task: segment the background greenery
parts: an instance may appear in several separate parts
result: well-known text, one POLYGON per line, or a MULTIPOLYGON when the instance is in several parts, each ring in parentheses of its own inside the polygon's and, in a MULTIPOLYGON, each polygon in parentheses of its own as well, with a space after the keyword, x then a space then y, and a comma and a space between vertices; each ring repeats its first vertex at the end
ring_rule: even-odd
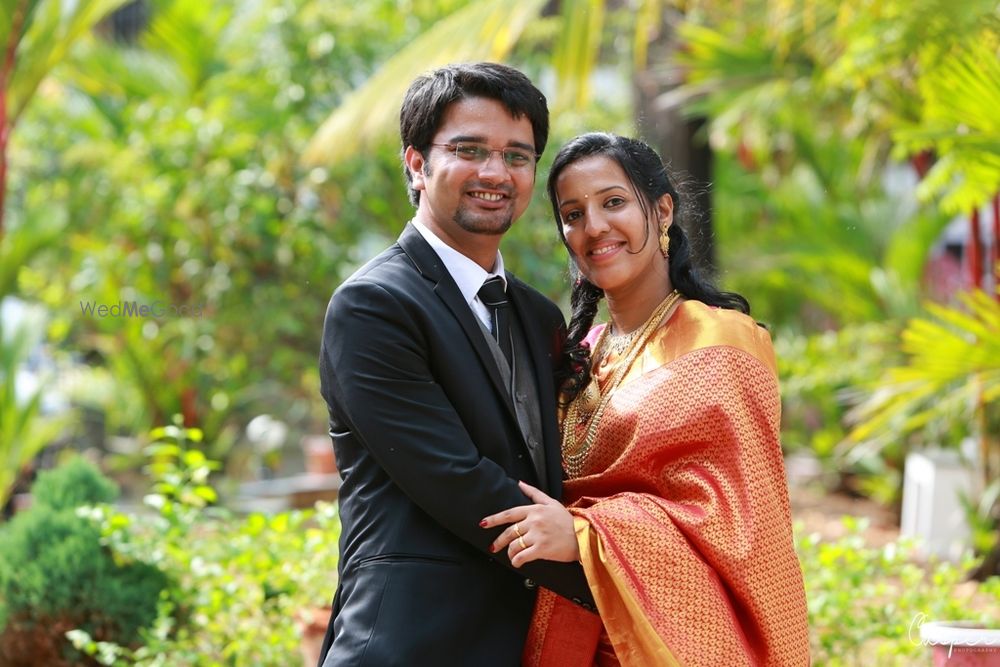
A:
MULTIPOLYGON (((658 139, 694 127, 693 143, 711 149, 713 269, 724 286, 746 294, 775 339, 783 388, 784 447, 819 461, 827 487, 898 505, 905 454, 915 448, 977 440, 982 474, 966 500, 984 576, 1000 570, 1000 417, 1000 321, 994 285, 934 305, 923 272, 947 223, 993 201, 1000 184, 1000 11, 992 0, 747 0, 506 2, 499 0, 257 0, 243 3, 1 0, 0 43, 6 45, 0 126, 0 297, 16 297, 26 316, 0 318, 0 504, 42 447, 94 448, 136 495, 151 441, 183 437, 184 459, 170 463, 170 441, 158 451, 173 478, 157 478, 165 531, 146 536, 179 546, 168 559, 150 546, 140 556, 172 573, 176 596, 162 600, 156 641, 173 641, 188 626, 191 652, 224 634, 231 656, 250 649, 232 590, 209 600, 176 602, 182 589, 206 591, 204 576, 255 577, 281 560, 261 560, 257 573, 189 568, 194 561, 242 562, 236 552, 193 555, 200 529, 238 550, 266 532, 291 552, 298 528, 336 519, 324 514, 238 520, 198 507, 217 503, 207 474, 237 479, 296 468, 296 439, 325 430, 315 362, 325 305, 334 287, 395 237, 412 213, 404 191, 393 124, 403 92, 415 75, 440 63, 487 58, 518 65, 547 91, 553 113, 552 147, 538 165, 541 182, 557 147, 575 134, 597 128, 658 139), (81 304, 131 301, 193 307, 191 315, 137 319, 88 317, 81 304), (244 435, 249 419, 266 412, 291 426, 285 445, 265 457, 244 435), (177 503, 197 508, 190 530, 170 514, 172 493, 190 483, 202 491, 177 503), (191 610, 204 607, 228 627, 208 631, 191 610), (189 432, 150 431, 163 423, 197 430, 189 432), (26 371, 36 383, 14 391, 26 371)), ((541 187, 504 243, 505 259, 514 271, 562 304, 567 296, 566 262, 541 187)), ((816 639, 831 654, 850 635, 820 635, 816 639)), ((251 622, 267 625, 287 610, 276 604, 251 622)), ((822 558, 822 546, 800 542, 804 562, 822 558)), ((274 650, 284 656, 294 632, 290 624, 274 650)), ((677 167, 692 168, 664 145, 664 156, 677 167)), ((129 519, 128 535, 146 526, 129 519)))

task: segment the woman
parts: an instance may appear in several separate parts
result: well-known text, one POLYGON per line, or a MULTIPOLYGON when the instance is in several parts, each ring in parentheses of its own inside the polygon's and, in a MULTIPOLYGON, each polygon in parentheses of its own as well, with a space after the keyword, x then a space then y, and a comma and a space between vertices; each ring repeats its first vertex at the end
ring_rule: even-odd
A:
POLYGON ((562 429, 566 508, 525 483, 522 487, 535 505, 514 508, 484 519, 483 527, 509 524, 494 544, 495 551, 506 547, 515 567, 537 558, 581 561, 598 606, 599 618, 546 591, 541 592, 523 660, 527 665, 805 665, 809 663, 806 606, 801 572, 793 547, 787 490, 779 439, 780 404, 773 351, 768 333, 748 316, 749 307, 743 296, 719 291, 696 276, 685 234, 673 218, 680 199, 656 153, 641 141, 595 132, 578 137, 559 151, 547 185, 560 233, 580 274, 573 290, 563 389, 562 429), (591 329, 601 296, 606 299, 610 322, 591 329))

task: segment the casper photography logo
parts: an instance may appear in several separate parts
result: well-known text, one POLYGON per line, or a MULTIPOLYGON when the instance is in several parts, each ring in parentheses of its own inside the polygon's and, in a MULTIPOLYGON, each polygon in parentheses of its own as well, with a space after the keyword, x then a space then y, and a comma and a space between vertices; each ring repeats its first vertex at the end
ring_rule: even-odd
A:
MULTIPOLYGON (((966 621, 944 622, 927 622, 927 615, 921 612, 915 615, 911 621, 908 632, 908 638, 913 645, 921 645, 931 647, 939 646, 947 649, 946 657, 950 659, 955 652, 965 655, 977 653, 986 653, 1000 655, 1000 629, 990 629, 973 622, 966 621)), ((989 665, 996 664, 990 659, 989 665)), ((974 664, 988 664, 978 662, 974 664)))
POLYGON ((159 319, 171 317, 202 317, 204 313, 204 305, 175 304, 159 300, 149 303, 145 303, 134 300, 119 301, 112 303, 105 303, 81 300, 79 304, 81 312, 85 317, 89 317, 102 319, 109 318, 148 318, 159 319))

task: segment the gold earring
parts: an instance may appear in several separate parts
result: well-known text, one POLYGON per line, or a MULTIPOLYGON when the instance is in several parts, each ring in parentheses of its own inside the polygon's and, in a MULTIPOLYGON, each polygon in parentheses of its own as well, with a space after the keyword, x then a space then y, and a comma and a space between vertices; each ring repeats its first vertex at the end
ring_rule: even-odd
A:
POLYGON ((669 225, 664 225, 660 227, 659 241, 660 251, 664 258, 668 257, 669 246, 670 240, 668 234, 669 225))

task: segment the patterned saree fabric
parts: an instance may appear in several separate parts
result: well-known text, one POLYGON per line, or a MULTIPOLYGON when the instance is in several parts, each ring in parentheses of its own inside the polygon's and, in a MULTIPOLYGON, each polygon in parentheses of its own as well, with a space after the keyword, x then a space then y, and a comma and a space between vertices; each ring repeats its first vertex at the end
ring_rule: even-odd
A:
MULTIPOLYGON (((801 571, 793 546, 787 488, 779 440, 780 403, 773 352, 768 333, 745 315, 691 301, 683 302, 647 343, 602 413, 591 449, 574 465, 563 495, 574 516, 583 564, 601 619, 548 592, 541 593, 524 656, 525 665, 726 666, 796 666, 809 664, 806 605, 801 571)), ((616 361, 612 356, 594 370, 597 383, 608 380, 616 361)), ((563 424, 583 438, 586 424, 563 424)))

